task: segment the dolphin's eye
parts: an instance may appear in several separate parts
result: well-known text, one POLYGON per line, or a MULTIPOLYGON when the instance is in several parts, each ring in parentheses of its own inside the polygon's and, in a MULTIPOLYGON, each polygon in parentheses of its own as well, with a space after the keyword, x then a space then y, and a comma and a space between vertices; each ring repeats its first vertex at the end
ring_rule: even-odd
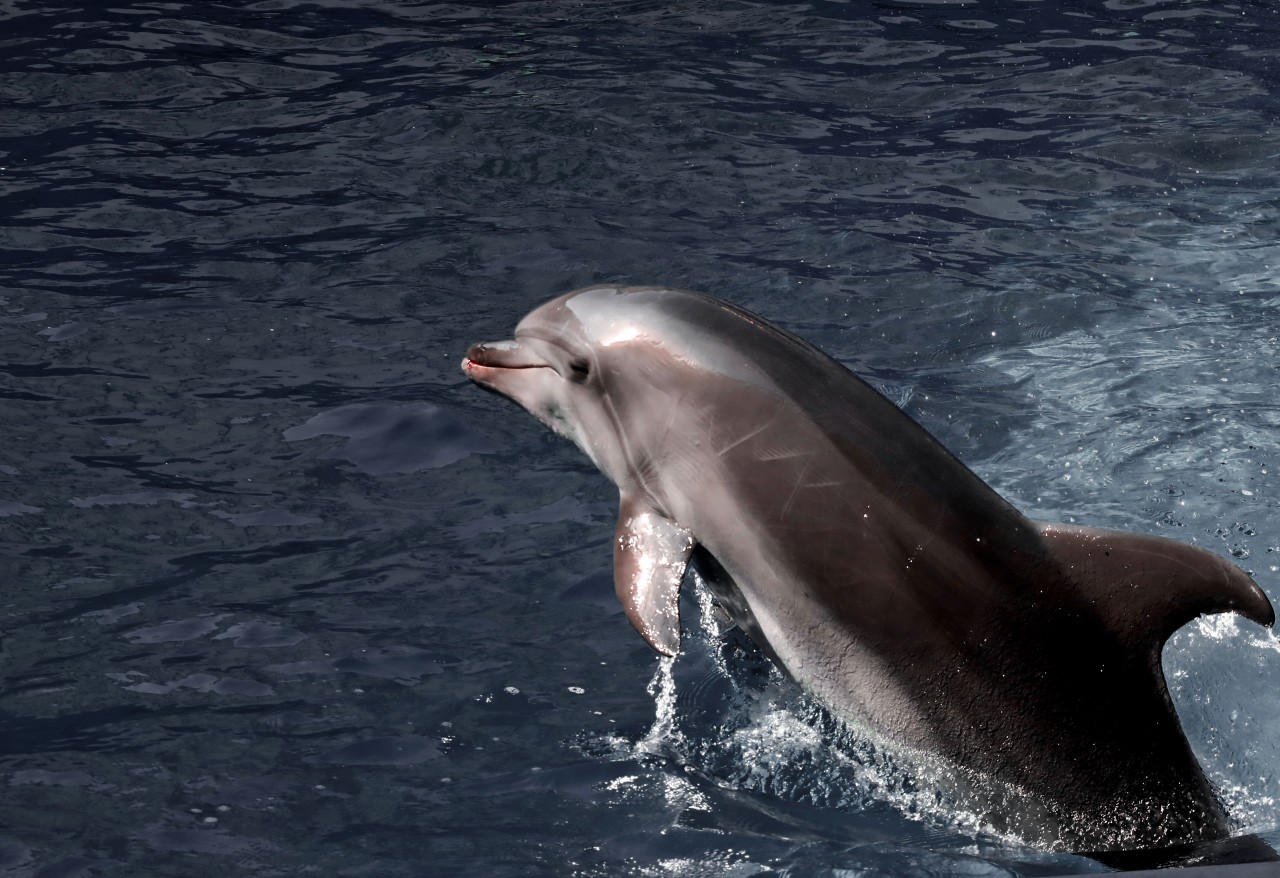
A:
POLYGON ((589 378, 590 372, 590 367, 587 361, 578 359, 574 359, 569 362, 570 378, 577 383, 583 383, 589 378))

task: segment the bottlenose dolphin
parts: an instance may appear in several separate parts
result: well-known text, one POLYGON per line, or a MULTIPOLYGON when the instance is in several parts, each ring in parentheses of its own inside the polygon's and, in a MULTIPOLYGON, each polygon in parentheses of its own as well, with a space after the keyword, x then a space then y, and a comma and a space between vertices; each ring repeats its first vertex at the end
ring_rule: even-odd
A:
POLYGON ((678 590, 694 549, 709 557, 714 589, 729 614, 784 670, 838 717, 912 750, 934 755, 1016 793, 1010 801, 1035 801, 1034 818, 1005 815, 1024 831, 1029 818, 1049 824, 1052 846, 1089 852, 1193 844, 1227 836, 1228 818, 1181 730, 1161 671, 1161 647, 1176 629, 1201 614, 1233 610, 1262 625, 1274 624, 1272 604, 1247 574, 1209 551, 1158 537, 1028 520, 903 412, 835 360, 746 310, 703 294, 665 288, 598 286, 568 293, 536 309, 517 325, 514 340, 474 345, 461 365, 469 378, 516 401, 556 432, 573 440, 618 487, 621 501, 614 546, 615 585, 628 617, 650 646, 666 656, 679 650, 678 590))

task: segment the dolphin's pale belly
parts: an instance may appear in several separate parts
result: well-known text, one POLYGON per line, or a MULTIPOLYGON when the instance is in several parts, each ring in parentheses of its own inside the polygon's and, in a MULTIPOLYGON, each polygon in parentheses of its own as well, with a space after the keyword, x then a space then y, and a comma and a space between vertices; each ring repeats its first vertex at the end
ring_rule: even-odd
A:
MULTIPOLYGON (((858 527, 843 529, 829 511, 834 505, 821 496, 840 489, 828 487, 825 491, 803 493, 813 495, 776 499, 787 505, 798 521, 819 516, 828 526, 809 531, 804 552, 777 553, 766 533, 771 523, 745 511, 728 529, 691 507, 686 513, 702 525, 702 544, 715 563, 703 560, 704 577, 732 618, 806 690, 845 722, 918 747, 928 747, 928 726, 920 721, 918 704, 903 683, 905 668, 895 667, 860 636, 857 622, 841 615, 818 586, 830 579, 831 571, 822 569, 833 559, 848 582, 838 587, 857 598, 856 566, 850 561, 847 574, 842 572, 851 547, 868 540, 858 527)), ((710 506, 734 502, 744 510, 743 499, 723 496, 735 480, 723 477, 714 467, 702 469, 706 482, 694 493, 710 506)))
POLYGON ((772 642, 780 662, 800 685, 843 720, 857 727, 866 727, 893 740, 923 746, 927 743, 916 739, 925 727, 914 702, 886 661, 846 638, 833 638, 828 623, 818 618, 804 619, 795 614, 781 621, 766 612, 757 616, 762 634, 772 642), (817 637, 796 637, 788 633, 798 630, 822 634, 817 637))
POLYGON ((847 626, 816 598, 795 599, 796 592, 804 592, 800 573, 780 574, 777 582, 739 581, 726 571, 715 583, 703 576, 731 617, 804 689, 846 723, 925 750, 931 742, 922 736, 930 727, 920 719, 919 704, 902 681, 903 673, 857 639, 847 626), (772 600, 770 595, 789 594, 789 600, 772 600))

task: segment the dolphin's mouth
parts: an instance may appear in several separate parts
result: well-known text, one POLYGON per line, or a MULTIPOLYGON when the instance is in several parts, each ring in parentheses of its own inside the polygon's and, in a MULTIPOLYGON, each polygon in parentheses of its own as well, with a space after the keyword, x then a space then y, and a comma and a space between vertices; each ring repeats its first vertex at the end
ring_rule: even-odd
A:
POLYGON ((485 370, 498 369, 515 369, 548 368, 549 364, 528 347, 514 340, 478 343, 470 347, 462 362, 462 368, 465 374, 475 380, 482 380, 485 370))

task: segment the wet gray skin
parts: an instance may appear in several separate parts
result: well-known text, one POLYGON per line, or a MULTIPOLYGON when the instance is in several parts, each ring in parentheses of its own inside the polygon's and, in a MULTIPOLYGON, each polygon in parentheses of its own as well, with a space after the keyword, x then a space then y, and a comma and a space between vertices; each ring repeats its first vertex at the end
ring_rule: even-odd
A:
POLYGON ((539 307, 518 324, 514 340, 472 346, 462 366, 469 378, 516 401, 558 433, 575 441, 619 488, 620 508, 614 552, 616 590, 630 620, 654 649, 669 656, 679 649, 678 588, 695 547, 714 557, 715 588, 731 615, 790 675, 837 716, 911 752, 940 757, 1003 794, 987 798, 987 818, 1028 838, 1079 851, 1171 846, 1226 836, 1227 816, 1186 742, 1167 691, 1159 658, 1167 637, 1198 614, 1233 610, 1264 626, 1275 622, 1270 602, 1248 575, 1211 552, 1158 537, 1031 521, 1018 512, 900 410, 837 362, 753 314, 706 295, 672 289, 600 286, 572 292, 539 307))

